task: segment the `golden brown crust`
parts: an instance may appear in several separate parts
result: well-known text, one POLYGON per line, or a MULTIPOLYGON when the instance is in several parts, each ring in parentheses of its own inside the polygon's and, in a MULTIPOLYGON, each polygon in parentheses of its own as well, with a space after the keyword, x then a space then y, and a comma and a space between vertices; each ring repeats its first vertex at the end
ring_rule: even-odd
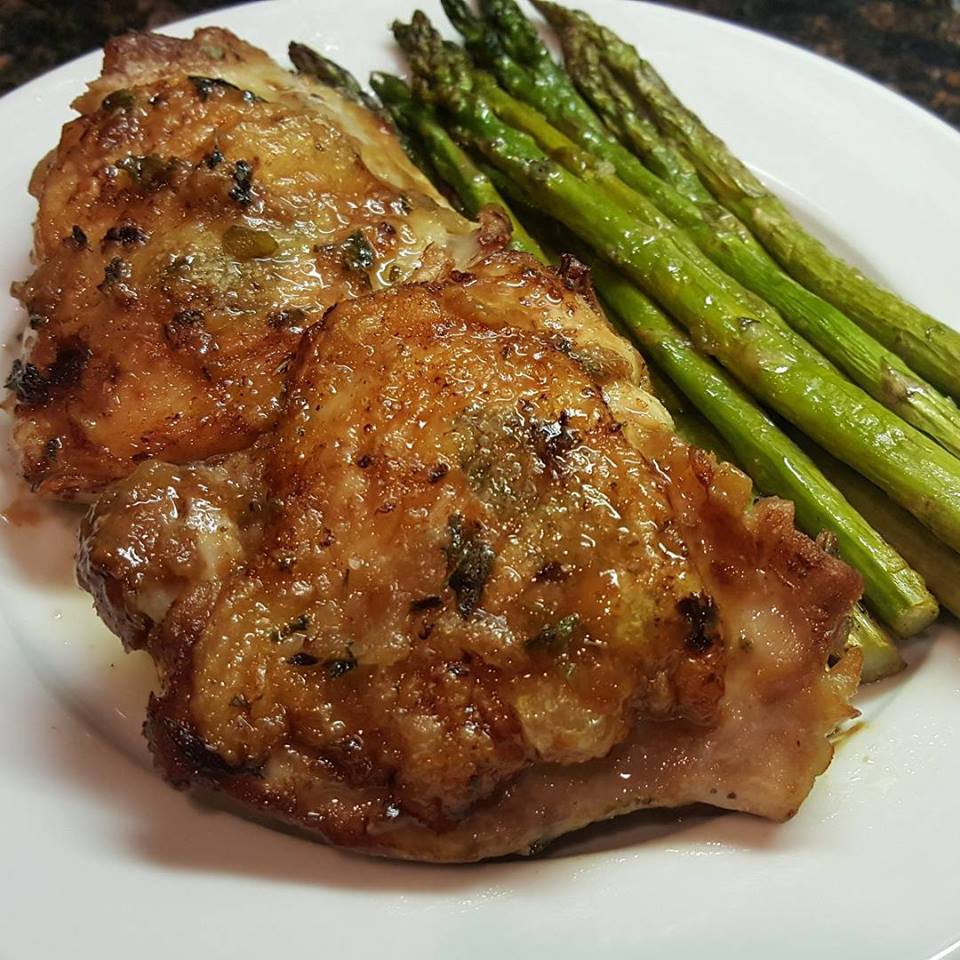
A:
POLYGON ((66 498, 89 495, 151 456, 179 462, 243 449, 277 417, 286 369, 303 330, 335 302, 393 282, 467 262, 478 251, 477 229, 447 207, 410 163, 381 120, 327 90, 284 72, 260 51, 221 30, 207 29, 188 41, 142 33, 116 39, 107 46, 103 74, 75 104, 82 115, 65 126, 58 148, 40 164, 30 185, 40 201, 35 233, 35 274, 17 289, 32 327, 11 379, 17 395, 15 438, 27 480, 44 495, 66 498))
MULTIPOLYGON (((852 660, 828 674, 830 644, 859 590, 858 575, 793 530, 791 507, 771 499, 751 507, 747 478, 675 439, 659 405, 637 387, 643 368, 568 280, 521 255, 503 253, 441 280, 386 291, 339 305, 308 333, 298 354, 285 407, 248 489, 265 507, 256 535, 236 538, 242 555, 231 571, 191 561, 146 642, 162 677, 162 691, 150 704, 147 732, 159 768, 177 785, 219 790, 258 812, 298 825, 332 843, 383 855, 433 860, 469 860, 529 849, 569 829, 642 806, 707 802, 777 818, 790 816, 830 758, 827 735, 844 715, 857 672, 852 660)), ((122 509, 98 526, 94 510, 84 555, 103 557, 97 574, 127 586, 122 509)), ((139 503, 154 480, 140 473, 119 488, 118 504, 134 489, 139 503)), ((170 528, 153 542, 191 551, 197 544, 170 528)), ((142 598, 142 579, 121 595, 128 614, 142 598)), ((210 473, 202 502, 223 496, 210 473)), ((135 530, 156 521, 138 513, 135 530)))
POLYGON ((128 480, 107 490, 81 524, 76 568, 78 583, 93 596, 97 612, 129 650, 142 647, 154 626, 162 621, 178 596, 197 582, 219 578, 227 574, 246 551, 255 550, 262 529, 263 504, 258 492, 260 465, 255 451, 235 455, 222 463, 177 465, 153 460, 139 468, 128 480))

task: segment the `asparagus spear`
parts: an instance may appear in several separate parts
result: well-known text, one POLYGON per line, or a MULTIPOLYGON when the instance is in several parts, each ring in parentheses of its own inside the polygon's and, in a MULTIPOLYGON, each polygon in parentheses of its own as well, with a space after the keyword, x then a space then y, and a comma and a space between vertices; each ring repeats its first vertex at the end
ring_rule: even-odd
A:
POLYGON ((577 61, 584 63, 577 80, 578 87, 600 116, 611 133, 642 159, 645 165, 684 196, 698 203, 711 206, 716 202, 701 180, 694 165, 683 154, 661 135, 651 120, 635 111, 630 96, 602 60, 596 47, 585 42, 578 46, 577 61))
POLYGON ((466 47, 478 62, 488 67, 511 94, 544 110, 548 102, 559 127, 567 132, 566 122, 577 129, 591 130, 601 138, 608 139, 604 124, 570 83, 560 86, 551 75, 552 69, 560 72, 549 56, 539 56, 539 71, 536 76, 522 67, 507 51, 502 33, 494 29, 470 11, 464 0, 441 0, 443 8, 451 22, 463 37, 466 47))
MULTIPOLYGON (((784 435, 776 436, 777 428, 745 395, 736 396, 736 386, 731 383, 724 399, 734 402, 737 423, 732 424, 736 445, 750 457, 750 466, 744 466, 731 445, 702 414, 686 405, 669 386, 665 389, 661 378, 657 379, 656 368, 651 366, 655 389, 674 419, 678 434, 687 442, 712 452, 720 459, 737 464, 748 473, 763 493, 796 498, 797 523, 811 536, 820 538, 824 530, 829 531, 840 555, 847 558, 849 551, 841 547, 836 527, 816 526, 824 521, 822 508, 851 510, 849 504, 837 505, 844 498, 811 463, 805 462, 802 452, 784 435), (774 437, 783 455, 779 462, 757 454, 751 447, 774 437), (758 421, 764 421, 761 435, 745 436, 738 433, 745 427, 749 430, 758 421)), ((868 683, 893 675, 903 668, 903 660, 892 638, 861 604, 857 603, 852 611, 847 645, 859 647, 863 655, 861 682, 868 683)), ((612 284, 602 265, 597 278, 597 289, 606 302, 619 301, 622 309, 635 297, 612 284)), ((702 407, 713 409, 722 392, 702 394, 703 380, 692 388, 699 394, 702 407)), ((621 325, 632 331, 639 343, 646 340, 636 329, 636 313, 618 314, 621 325)), ((873 596, 865 577, 865 593, 873 596)), ((882 546, 892 554, 887 544, 882 546)))
MULTIPOLYGON (((486 22, 473 15, 462 0, 442 0, 443 7, 449 19, 464 38, 466 46, 479 62, 489 67, 508 91, 541 110, 561 129, 590 149, 609 144, 609 123, 597 117, 540 40, 536 30, 512 1, 481 4, 486 16, 486 22), (601 137, 597 144, 591 145, 587 130, 601 137)), ((634 113, 636 135, 645 145, 644 159, 651 170, 690 198, 712 203, 713 199, 700 180, 695 167, 683 154, 661 137, 651 121, 634 113)), ((629 162, 625 151, 620 162, 629 162)))
POLYGON ((716 202, 701 180, 693 163, 669 141, 663 137, 648 116, 637 113, 630 95, 602 59, 599 50, 586 35, 569 32, 565 36, 569 45, 569 51, 566 55, 568 70, 575 61, 579 67, 576 76, 576 86, 601 117, 608 129, 642 159, 647 166, 681 193, 695 202, 710 205, 716 202))
POLYGON ((830 252, 822 243, 807 232, 772 192, 692 113, 675 96, 653 67, 613 32, 594 23, 585 13, 568 10, 547 0, 533 2, 558 32, 566 54, 572 38, 585 32, 606 63, 634 98, 634 102, 649 111, 659 128, 681 145, 714 195, 745 222, 784 268, 805 286, 843 311, 874 337, 903 358, 927 380, 955 398, 960 398, 960 334, 865 276, 862 272, 830 252))
MULTIPOLYGON (((462 0, 442 0, 445 12, 463 37, 466 47, 478 62, 488 68, 511 95, 539 111, 559 130, 602 159, 611 163, 624 182, 655 201, 666 215, 678 220, 685 215, 696 217, 696 210, 689 202, 648 169, 607 130, 604 124, 580 95, 564 72, 552 59, 518 9, 501 5, 499 9, 501 21, 506 17, 512 26, 506 34, 473 15, 462 0), (521 64, 506 50, 510 40, 513 51, 524 49, 528 61, 535 61, 532 70, 521 64), (517 42, 517 34, 523 32, 524 42, 517 42)), ((734 226, 736 220, 708 197, 717 217, 734 226)), ((408 52, 415 70, 420 52, 408 52)), ((416 29, 426 19, 415 15, 412 28, 416 29)))
MULTIPOLYGON (((689 257, 705 267, 693 243, 729 276, 776 308, 793 328, 877 400, 938 441, 955 456, 960 456, 960 413, 953 401, 916 375, 903 360, 825 300, 810 292, 782 270, 735 217, 718 205, 701 186, 693 199, 652 173, 612 137, 598 134, 593 114, 573 90, 570 79, 555 62, 513 0, 483 0, 490 22, 487 30, 463 7, 462 0, 446 0, 445 7, 456 25, 503 80, 509 81, 528 104, 534 104, 594 153, 613 164, 620 177, 690 235, 673 237, 689 257), (532 86, 518 83, 516 75, 527 67, 537 80, 532 86)), ((534 137, 543 150, 577 174, 588 167, 571 142, 528 105, 518 103, 500 89, 481 87, 500 118, 534 137)), ((567 31, 567 61, 583 88, 595 94, 600 82, 596 65, 599 55, 596 45, 583 42, 584 32, 567 31)), ((644 133, 648 141, 663 145, 663 141, 647 121, 644 133)), ((712 278, 742 300, 742 293, 714 272, 712 278)), ((621 190, 617 191, 620 203, 636 205, 637 196, 621 190)), ((638 214, 664 231, 666 225, 638 209, 638 214)))
POLYGON ((741 305, 720 289, 665 236, 614 205, 602 188, 577 178, 545 155, 531 139, 501 122, 482 95, 472 85, 470 72, 458 68, 454 58, 436 58, 430 87, 480 149, 500 169, 523 184, 541 206, 623 270, 691 330, 698 344, 722 361, 751 390, 828 449, 867 475, 949 544, 960 548, 960 462, 919 432, 903 422, 832 369, 798 336, 742 309, 741 305))
MULTIPOLYGON (((499 8, 527 26, 523 47, 536 52, 540 76, 532 77, 507 54, 500 37, 469 11, 462 0, 443 0, 443 6, 477 58, 488 64, 514 98, 498 86, 489 76, 477 70, 472 79, 499 115, 512 126, 529 134, 547 154, 561 161, 570 171, 605 183, 617 202, 630 208, 646 222, 672 234, 671 238, 712 275, 756 310, 765 310, 771 318, 775 312, 705 262, 687 233, 677 230, 674 222, 707 230, 706 215, 669 185, 658 178, 604 129, 603 125, 550 56, 515 5, 500 3, 499 8), (591 160, 590 153, 609 165, 591 160), (563 134, 568 131, 577 143, 563 134)), ((430 75, 432 57, 458 61, 458 68, 469 70, 469 61, 455 45, 443 42, 425 15, 417 11, 409 25, 394 22, 394 35, 417 74, 430 75)), ((743 225, 710 198, 710 217, 717 233, 723 225, 762 252, 743 225)))
POLYGON ((707 418, 734 452, 733 462, 740 463, 762 492, 794 501, 798 525, 813 537, 828 529, 837 536, 841 557, 862 573, 866 598, 878 615, 900 635, 909 635, 929 624, 936 616, 936 604, 931 604, 922 580, 844 498, 807 455, 783 433, 730 376, 697 350, 696 345, 621 274, 594 258, 590 258, 599 295, 633 338, 707 418), (909 611, 894 612, 886 585, 892 580, 899 585, 894 595, 910 596, 909 611))
MULTIPOLYGON (((794 430, 788 428, 786 433, 811 459, 854 509, 922 575, 928 587, 943 607, 960 619, 960 556, 930 535, 910 514, 900 508, 868 481, 794 430)), ((648 367, 655 391, 674 420, 678 433, 685 441, 714 453, 719 459, 734 463, 749 472, 738 460, 733 450, 711 423, 676 390, 671 382, 648 359, 648 367)), ((861 609, 851 626, 850 639, 864 648, 864 682, 889 674, 895 661, 883 652, 883 644, 877 644, 877 632, 883 628, 871 623, 869 613, 861 609)), ((818 535, 807 528, 811 536, 818 535)))
MULTIPOLYGON (((590 152, 581 149, 533 108, 504 92, 488 75, 479 72, 474 75, 474 81, 499 117, 514 128, 530 135, 544 152, 560 161, 568 170, 603 187, 618 206, 633 213, 644 223, 656 228, 672 240, 683 253, 703 270, 719 288, 723 289, 750 311, 763 314, 771 323, 782 324, 783 320, 773 308, 751 291, 746 289, 705 254, 691 236, 677 225, 643 194, 633 190, 617 177, 614 170, 590 152)), ((960 452, 960 415, 958 415, 957 448, 960 452)), ((456 55, 447 49, 447 55, 456 55)))
MULTIPOLYGON (((649 358, 645 357, 653 390, 673 419, 677 434, 689 445, 698 447, 714 454, 718 460, 739 465, 731 447, 707 419, 694 407, 690 405, 669 379, 649 358)), ((623 330, 626 326, 623 321, 618 321, 623 330)))
MULTIPOLYGON (((720 218, 736 224, 735 218, 711 201, 716 214, 710 227, 696 207, 655 176, 617 142, 584 126, 592 114, 567 81, 568 103, 580 103, 567 124, 580 132, 580 138, 593 152, 581 149, 527 102, 531 98, 539 102, 539 83, 528 89, 519 83, 524 100, 512 98, 488 75, 478 70, 472 77, 499 116, 510 125, 530 135, 547 154, 561 161, 570 171, 604 185, 614 202, 664 233, 719 286, 752 313, 760 313, 773 323, 784 322, 775 309, 713 262, 729 242, 723 239, 719 225, 720 218), (625 169, 631 182, 641 185, 636 191, 616 176, 614 165, 602 162, 611 158, 625 169), (676 226, 670 216, 702 233, 695 238, 676 226)), ((394 35, 419 74, 430 74, 431 48, 438 57, 458 59, 462 69, 470 69, 468 59, 455 45, 444 43, 423 13, 415 13, 411 24, 394 23, 394 35)), ((498 51, 494 59, 501 69, 514 62, 503 53, 494 36, 457 0, 444 0, 448 8, 481 49, 498 51)), ((928 404, 923 385, 907 379, 910 389, 897 392, 889 389, 890 375, 885 365, 882 370, 866 372, 881 400, 918 409, 928 404)), ((954 442, 960 454, 960 414, 954 409, 958 422, 951 427, 948 416, 928 417, 935 430, 954 442)), ((863 352, 855 347, 838 350, 842 360, 863 368, 863 352)), ((775 271, 776 267, 758 246, 757 251, 775 271)), ((753 242, 745 228, 736 227, 746 239, 753 242)), ((544 61, 558 69, 548 55, 544 61)), ((561 121, 567 108, 559 107, 561 121)), ((516 87, 520 72, 512 76, 516 87)))

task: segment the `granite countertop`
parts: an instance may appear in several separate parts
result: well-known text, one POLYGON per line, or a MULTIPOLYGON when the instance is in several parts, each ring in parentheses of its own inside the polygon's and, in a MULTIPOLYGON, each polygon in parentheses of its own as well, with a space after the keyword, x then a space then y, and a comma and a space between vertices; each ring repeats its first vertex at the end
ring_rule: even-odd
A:
MULTIPOLYGON (((670 4, 740 23, 799 44, 862 71, 940 115, 960 129, 960 0, 670 0, 670 4)), ((5 92, 60 63, 102 45, 108 36, 133 28, 158 27, 173 20, 226 5, 222 0, 130 0, 122 5, 114 0, 85 0, 84 4, 63 0, 0 0, 0 92, 5 92)))

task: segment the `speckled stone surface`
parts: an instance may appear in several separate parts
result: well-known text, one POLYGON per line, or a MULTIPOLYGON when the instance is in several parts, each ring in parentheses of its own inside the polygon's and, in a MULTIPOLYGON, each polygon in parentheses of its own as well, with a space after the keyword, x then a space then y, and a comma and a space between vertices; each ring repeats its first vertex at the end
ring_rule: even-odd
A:
MULTIPOLYGON (((923 105, 960 129, 960 0, 669 0, 670 4, 743 24, 804 46, 860 70, 923 105)), ((64 61, 102 45, 108 36, 133 28, 158 27, 173 20, 226 5, 222 0, 91 0, 64 2, 53 0, 0 0, 0 92, 7 91, 64 61)))

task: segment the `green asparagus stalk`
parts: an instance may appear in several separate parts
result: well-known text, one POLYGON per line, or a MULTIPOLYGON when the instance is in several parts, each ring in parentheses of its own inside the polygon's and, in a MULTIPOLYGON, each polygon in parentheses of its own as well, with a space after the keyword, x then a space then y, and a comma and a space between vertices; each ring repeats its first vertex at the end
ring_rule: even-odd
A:
MULTIPOLYGON (((617 125, 612 126, 608 117, 601 110, 599 120, 590 111, 591 98, 582 96, 564 70, 556 62, 542 41, 536 28, 525 16, 515 0, 479 0, 487 35, 484 52, 492 48, 495 42, 491 37, 495 35, 503 56, 499 66, 504 70, 507 57, 527 70, 541 91, 551 90, 562 127, 575 137, 584 129, 600 132, 602 125, 613 131, 614 137, 642 147, 639 151, 649 169, 684 195, 699 202, 715 204, 712 196, 700 180, 695 167, 680 151, 661 137, 655 125, 648 118, 633 111, 620 110, 617 115, 617 125)), ((463 7, 463 0, 445 0, 444 8, 463 7)), ((457 18, 462 22, 465 18, 461 12, 457 18)))
POLYGON ((851 613, 851 620, 846 643, 847 647, 858 647, 862 653, 861 683, 871 683, 894 675, 904 668, 905 663, 895 643, 883 626, 872 617, 862 604, 857 603, 851 613))
MULTIPOLYGON (((671 415, 678 435, 689 445, 698 447, 715 455, 718 460, 736 464, 736 457, 731 447, 707 419, 687 401, 669 379, 650 359, 646 357, 647 367, 654 393, 671 415)), ((621 328, 625 327, 623 321, 619 321, 621 328)))
POLYGON ((949 544, 960 547, 960 462, 918 431, 903 422, 825 364, 804 340, 755 314, 748 314, 659 232, 613 204, 603 189, 581 180, 546 156, 531 139, 501 122, 471 81, 469 71, 457 70, 455 61, 438 62, 430 85, 480 150, 507 175, 521 182, 542 207, 623 270, 691 331, 697 343, 731 369, 752 391, 828 449, 867 475, 949 544))
MULTIPOLYGON (((466 48, 480 64, 488 68, 509 94, 539 111, 558 129, 586 149, 612 164, 623 181, 644 195, 653 198, 666 215, 679 220, 686 204, 688 216, 696 216, 696 208, 647 168, 607 130, 604 124, 579 93, 564 72, 551 58, 517 8, 505 6, 499 8, 501 21, 507 13, 514 26, 512 31, 513 49, 526 48, 528 58, 535 61, 534 71, 528 69, 506 51, 511 35, 498 32, 495 24, 481 20, 471 13, 462 0, 442 0, 445 12, 463 37, 466 48), (526 24, 524 43, 517 42, 518 28, 526 24)), ((430 22, 424 17, 415 15, 411 27, 415 32, 430 22)), ((407 51, 415 71, 422 53, 407 51)), ((718 219, 727 212, 713 202, 718 219)), ((727 215, 727 223, 736 224, 735 218, 727 215)))
POLYGON ((690 234, 681 231, 641 194, 633 191, 612 174, 604 175, 576 145, 529 106, 516 101, 493 84, 480 86, 497 115, 515 128, 530 134, 547 154, 559 160, 572 172, 603 182, 622 209, 631 209, 645 221, 672 237, 682 251, 720 286, 754 310, 763 310, 770 321, 779 322, 780 316, 730 281, 731 276, 757 294, 762 294, 791 321, 791 325, 876 399, 931 436, 956 456, 960 456, 960 413, 952 401, 915 376, 901 359, 869 336, 829 304, 813 295, 786 275, 760 249, 742 241, 741 235, 720 229, 697 212, 680 218, 690 234))
POLYGON ((700 179, 695 167, 683 154, 661 135, 652 121, 635 110, 628 93, 601 59, 595 46, 583 42, 578 50, 577 61, 584 65, 577 83, 585 97, 598 113, 611 133, 640 157, 648 168, 690 200, 711 207, 716 201, 700 179))
POLYGON ((566 126, 568 121, 573 129, 593 130, 598 137, 609 139, 604 124, 569 82, 561 88, 549 74, 555 65, 550 57, 539 57, 540 71, 536 76, 522 66, 506 51, 503 34, 473 14, 463 0, 441 0, 445 13, 463 38, 466 47, 478 63, 488 67, 510 93, 519 99, 538 106, 563 130, 569 133, 566 126))
MULTIPOLYGON (((707 227, 699 210, 643 166, 633 155, 603 131, 602 126, 566 79, 562 105, 558 106, 549 97, 542 99, 543 84, 521 79, 527 75, 506 55, 494 35, 466 9, 461 0, 444 0, 449 15, 482 54, 521 94, 517 99, 506 93, 489 75, 477 70, 471 78, 500 117, 511 126, 530 135, 545 153, 563 163, 570 171, 603 185, 617 204, 637 215, 642 221, 668 234, 686 255, 750 311, 763 313, 771 322, 783 322, 775 310, 755 294, 746 289, 705 256, 692 237, 675 225, 674 220, 707 227), (578 132, 580 141, 589 149, 582 149, 530 104, 540 103, 565 126, 578 132), (634 189, 615 174, 622 168, 634 189)), ((457 61, 458 69, 470 70, 470 61, 452 44, 444 43, 425 15, 417 11, 409 26, 398 22, 393 25, 395 37, 419 75, 431 75, 433 60, 457 61)), ((717 216, 735 225, 736 219, 711 201, 717 216)), ((544 49, 541 64, 551 64, 555 73, 562 74, 544 49)), ((743 236, 752 241, 744 227, 736 226, 743 236)), ((960 416, 956 438, 960 445, 960 416)))
MULTIPOLYGON (((432 168, 447 178, 446 183, 456 190, 465 209, 477 210, 491 203, 497 203, 514 222, 518 222, 510 207, 482 171, 448 135, 440 136, 436 132, 446 133, 427 106, 419 104, 431 135, 423 141, 424 151, 432 161, 432 168)), ((852 616, 848 644, 859 646, 863 652, 862 681, 868 682, 893 673, 903 664, 891 639, 858 603, 852 616)), ((690 442, 710 450, 722 459, 733 460, 732 450, 706 420, 688 408, 670 384, 654 367, 650 367, 651 376, 656 378, 656 389, 661 396, 668 397, 668 407, 673 413, 681 436, 690 442)), ((406 125, 413 136, 414 128, 410 121, 419 110, 410 90, 403 82, 378 73, 371 82, 383 103, 394 115, 398 123, 406 125)), ((527 242, 521 238, 530 236, 525 231, 519 235, 515 233, 511 246, 543 259, 541 248, 531 239, 527 242)))
POLYGON ((537 30, 522 14, 516 3, 511 0, 479 0, 479 9, 482 17, 491 28, 498 34, 504 50, 512 59, 525 66, 537 77, 549 81, 559 78, 562 72, 542 42, 537 30))
MULTIPOLYGON (((633 190, 617 177, 613 168, 576 144, 548 122, 537 110, 505 93, 488 75, 479 72, 474 75, 474 81, 498 116, 513 128, 528 134, 546 154, 556 159, 572 172, 601 186, 621 209, 630 211, 644 223, 656 228, 675 243, 677 247, 721 288, 751 312, 762 313, 771 323, 782 324, 784 320, 769 304, 739 283, 706 255, 690 234, 680 228, 643 194, 633 190)), ((960 453, 960 414, 958 414, 957 449, 960 453)))
MULTIPOLYGON (((793 430, 788 430, 789 438, 807 453, 824 475, 843 495, 851 506, 918 571, 942 606, 960 619, 960 556, 935 539, 908 513, 889 500, 883 493, 854 471, 793 430)), ((732 448, 702 413, 682 395, 668 378, 648 358, 648 368, 655 393, 672 416, 679 436, 687 442, 713 453, 719 459, 741 466, 732 448)), ((869 613, 862 611, 851 628, 851 638, 861 632, 868 636, 860 644, 866 650, 883 649, 884 644, 877 644, 876 631, 884 632, 881 626, 869 624, 869 613)), ((865 653, 865 682, 868 661, 884 676, 894 660, 884 656, 878 664, 875 655, 865 653)))
MULTIPOLYGON (((935 538, 908 513, 896 505, 871 483, 793 429, 785 432, 814 462, 828 480, 839 490, 849 503, 921 575, 940 604, 960 620, 960 556, 935 538)), ((678 392, 670 380, 648 361, 648 367, 655 392, 671 415, 682 439, 748 471, 738 460, 731 447, 709 421, 678 392)), ((893 665, 900 662, 885 653, 885 645, 878 642, 878 633, 884 635, 883 628, 876 624, 871 625, 869 613, 863 610, 855 615, 849 638, 864 649, 864 683, 896 671, 893 665)), ((812 537, 818 534, 807 529, 812 537)))
MULTIPOLYGON (((654 174, 612 137, 598 134, 589 108, 580 101, 575 110, 568 105, 579 99, 564 71, 557 65, 513 0, 486 0, 482 6, 490 12, 489 28, 501 31, 499 48, 495 46, 491 29, 483 31, 480 52, 504 80, 522 68, 507 69, 511 53, 536 75, 534 87, 520 86, 520 96, 531 99, 521 104, 498 89, 482 88, 495 112, 510 125, 531 135, 545 152, 579 175, 586 166, 570 141, 531 106, 532 102, 600 158, 609 161, 632 191, 618 190, 620 203, 637 205, 638 193, 685 231, 672 237, 690 258, 705 267, 694 245, 728 276, 772 305, 790 325, 874 398, 935 439, 956 456, 960 456, 960 412, 952 400, 921 379, 894 351, 888 349, 827 301, 810 292, 781 269, 734 216, 719 206, 701 186, 694 200, 654 174), (489 57, 491 48, 501 51, 496 58, 489 57)), ((595 94, 601 84, 595 66, 600 57, 595 44, 581 42, 584 32, 568 31, 567 59, 581 86, 595 94)), ((477 36, 477 19, 462 10, 461 0, 447 0, 448 11, 466 37, 477 36)), ((713 280, 742 300, 742 288, 733 289, 713 270, 713 280)), ((646 138, 663 147, 664 142, 647 121, 646 138)), ((665 231, 665 224, 638 210, 646 221, 665 231)))
POLYGON ((533 1, 557 32, 566 52, 573 38, 586 32, 605 62, 634 98, 634 103, 649 112, 663 133, 678 141, 715 197, 742 219, 784 268, 805 286, 840 309, 877 340, 905 359, 911 367, 944 392, 960 399, 960 333, 882 287, 832 253, 792 216, 780 200, 675 96, 653 67, 613 32, 594 23, 585 13, 569 10, 547 0, 533 1))
POLYGON ((621 144, 578 91, 571 79, 555 61, 514 0, 483 0, 484 20, 473 15, 462 0, 442 0, 445 12, 461 34, 468 49, 479 62, 490 69, 507 91, 520 100, 536 108, 558 128, 587 149, 612 163, 623 180, 641 192, 654 197, 666 214, 679 220, 696 214, 683 199, 691 199, 709 206, 714 219, 750 239, 749 231, 716 202, 700 181, 693 163, 661 136, 652 122, 637 115, 635 126, 649 153, 646 166, 621 144), (667 190, 662 180, 676 189, 667 190))

